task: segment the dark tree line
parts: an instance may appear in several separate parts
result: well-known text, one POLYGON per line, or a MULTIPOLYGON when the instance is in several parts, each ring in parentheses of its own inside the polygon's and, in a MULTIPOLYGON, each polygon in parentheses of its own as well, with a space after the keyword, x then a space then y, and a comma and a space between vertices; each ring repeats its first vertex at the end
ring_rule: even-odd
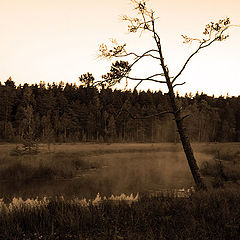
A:
MULTIPOLYGON (((104 87, 100 90, 94 87, 90 84, 83 84, 79 86, 72 84, 51 84, 46 85, 42 83, 33 85, 24 84, 16 87, 14 83, 10 77, 4 84, 0 84, 0 141, 17 142, 21 141, 29 134, 35 139, 45 142, 70 142, 74 141, 119 142, 178 142, 179 140, 175 123, 171 114, 157 114, 170 109, 169 96, 160 91, 156 92, 148 91, 130 91, 114 90, 104 87)), ((178 105, 186 115, 190 115, 185 120, 188 129, 188 133, 192 141, 201 142, 228 141, 240 141, 240 96, 236 97, 216 97, 196 93, 195 96, 187 94, 183 97, 177 95, 176 100, 178 105)))

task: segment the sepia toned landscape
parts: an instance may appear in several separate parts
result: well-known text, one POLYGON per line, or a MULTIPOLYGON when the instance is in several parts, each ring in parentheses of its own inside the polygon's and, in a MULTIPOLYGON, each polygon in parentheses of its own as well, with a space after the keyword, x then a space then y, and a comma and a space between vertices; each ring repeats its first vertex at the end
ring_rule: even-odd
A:
POLYGON ((227 239, 240 240, 240 97, 238 87, 239 73, 236 69, 239 53, 239 14, 235 12, 240 5, 236 0, 227 9, 225 2, 213 0, 199 15, 194 6, 185 0, 180 4, 176 1, 165 2, 132 0, 128 3, 104 1, 44 1, 30 2, 23 0, 22 4, 14 0, 0 2, 0 19, 8 20, 0 30, 0 34, 4 35, 0 49, 6 62, 0 58, 0 77, 6 78, 0 85, 0 240, 71 240, 132 240, 227 239), (122 35, 120 25, 111 18, 113 13, 118 14, 119 20, 125 24, 128 34, 122 35), (185 31, 180 36, 183 45, 176 44, 169 48, 181 28, 185 31), (106 38, 108 27, 118 38, 106 38), (208 20, 197 33, 199 19, 208 20), (210 17, 218 12, 221 17, 214 20, 210 17), (233 19, 225 15, 226 9, 233 15, 233 19), (78 82, 72 82, 72 77, 77 75, 78 82), (28 79, 36 73, 35 82, 28 79), (169 7, 173 16, 169 19, 169 7), (90 66, 96 74, 89 71, 90 66), (119 10, 127 11, 120 14, 119 10), (94 60, 92 53, 94 47, 94 60))

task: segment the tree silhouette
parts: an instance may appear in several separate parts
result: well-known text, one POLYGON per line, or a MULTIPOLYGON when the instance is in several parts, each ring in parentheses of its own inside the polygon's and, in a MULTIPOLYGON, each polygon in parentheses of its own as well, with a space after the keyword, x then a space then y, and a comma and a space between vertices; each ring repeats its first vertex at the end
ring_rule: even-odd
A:
POLYGON ((217 41, 222 41, 228 38, 230 36, 224 33, 231 26, 229 17, 222 19, 215 23, 213 22, 205 26, 202 38, 192 38, 182 34, 185 44, 196 42, 198 45, 195 51, 189 56, 176 76, 170 76, 170 72, 165 62, 162 49, 161 38, 155 27, 157 19, 154 15, 154 11, 147 8, 145 0, 141 1, 135 0, 131 0, 138 14, 138 17, 123 16, 122 20, 127 22, 129 32, 135 33, 140 31, 141 33, 146 32, 152 35, 155 42, 155 48, 152 48, 140 55, 133 52, 128 52, 126 49, 126 44, 119 45, 116 40, 111 40, 114 47, 110 48, 105 44, 101 44, 99 50, 99 56, 102 57, 111 59, 113 58, 134 57, 132 63, 121 60, 111 64, 110 72, 103 76, 103 82, 111 87, 122 80, 121 79, 138 81, 135 87, 136 89, 142 82, 149 81, 168 85, 168 94, 170 102, 171 110, 162 112, 157 115, 169 113, 173 114, 181 141, 192 175, 196 185, 197 189, 206 189, 204 182, 200 175, 198 166, 188 137, 186 132, 186 128, 183 121, 188 115, 182 115, 182 109, 179 105, 176 98, 174 88, 181 85, 185 84, 185 82, 179 83, 177 81, 178 77, 181 75, 191 59, 201 50, 211 45, 217 41), (161 72, 155 73, 147 77, 130 77, 131 70, 139 61, 147 57, 157 60, 160 64, 161 68, 161 72))
POLYGON ((92 74, 88 72, 87 73, 80 76, 79 78, 80 84, 86 87, 92 87, 94 82, 94 78, 92 74))

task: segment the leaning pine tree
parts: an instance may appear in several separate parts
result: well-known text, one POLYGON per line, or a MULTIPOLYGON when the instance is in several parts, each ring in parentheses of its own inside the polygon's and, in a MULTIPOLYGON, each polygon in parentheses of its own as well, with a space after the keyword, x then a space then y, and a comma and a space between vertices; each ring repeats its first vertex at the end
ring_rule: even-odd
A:
POLYGON ((155 48, 152 48, 140 55, 133 52, 128 52, 126 49, 126 44, 120 45, 114 39, 112 42, 114 46, 110 48, 105 44, 101 44, 99 50, 99 56, 101 57, 110 59, 115 58, 134 57, 134 58, 131 64, 127 61, 117 61, 111 65, 110 72, 103 76, 103 81, 97 82, 95 83, 102 86, 105 85, 110 87, 118 83, 120 83, 122 79, 128 80, 134 80, 138 82, 135 88, 145 81, 149 81, 166 84, 168 89, 168 94, 172 110, 160 113, 157 115, 169 113, 173 114, 184 151, 197 189, 206 189, 206 185, 201 177, 197 163, 188 137, 186 131, 186 127, 183 120, 188 116, 183 116, 181 108, 177 105, 174 89, 177 86, 182 85, 186 82, 181 83, 177 83, 177 79, 183 72, 190 60, 201 50, 211 45, 215 42, 227 39, 229 35, 225 35, 225 31, 231 26, 229 18, 222 19, 215 23, 212 22, 206 26, 203 34, 203 38, 191 38, 185 35, 182 35, 185 43, 197 42, 198 45, 196 49, 188 58, 176 76, 170 77, 169 70, 164 60, 160 35, 156 30, 155 26, 157 18, 155 18, 153 11, 148 9, 145 1, 132 0, 133 3, 138 14, 138 17, 133 17, 123 16, 121 20, 128 22, 128 31, 135 33, 139 31, 143 32, 147 32, 152 35, 155 43, 155 48), (136 65, 140 60, 147 57, 149 57, 159 61, 161 68, 161 72, 153 74, 150 76, 142 78, 131 77, 130 74, 132 67, 136 65))

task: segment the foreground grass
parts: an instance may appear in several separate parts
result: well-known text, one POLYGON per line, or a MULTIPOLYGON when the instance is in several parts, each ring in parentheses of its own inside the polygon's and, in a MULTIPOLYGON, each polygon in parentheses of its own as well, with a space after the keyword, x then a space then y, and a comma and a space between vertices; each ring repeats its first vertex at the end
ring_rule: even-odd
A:
POLYGON ((128 197, 124 196, 119 198, 114 198, 102 200, 98 196, 94 201, 90 201, 76 199, 67 201, 61 198, 55 199, 29 200, 24 201, 20 199, 15 199, 8 206, 1 201, 0 216, 0 239, 59 239, 63 240, 76 239, 144 239, 202 239, 240 239, 240 190, 214 190, 210 192, 199 192, 185 198, 179 198, 172 196, 142 196, 138 198, 128 197))

